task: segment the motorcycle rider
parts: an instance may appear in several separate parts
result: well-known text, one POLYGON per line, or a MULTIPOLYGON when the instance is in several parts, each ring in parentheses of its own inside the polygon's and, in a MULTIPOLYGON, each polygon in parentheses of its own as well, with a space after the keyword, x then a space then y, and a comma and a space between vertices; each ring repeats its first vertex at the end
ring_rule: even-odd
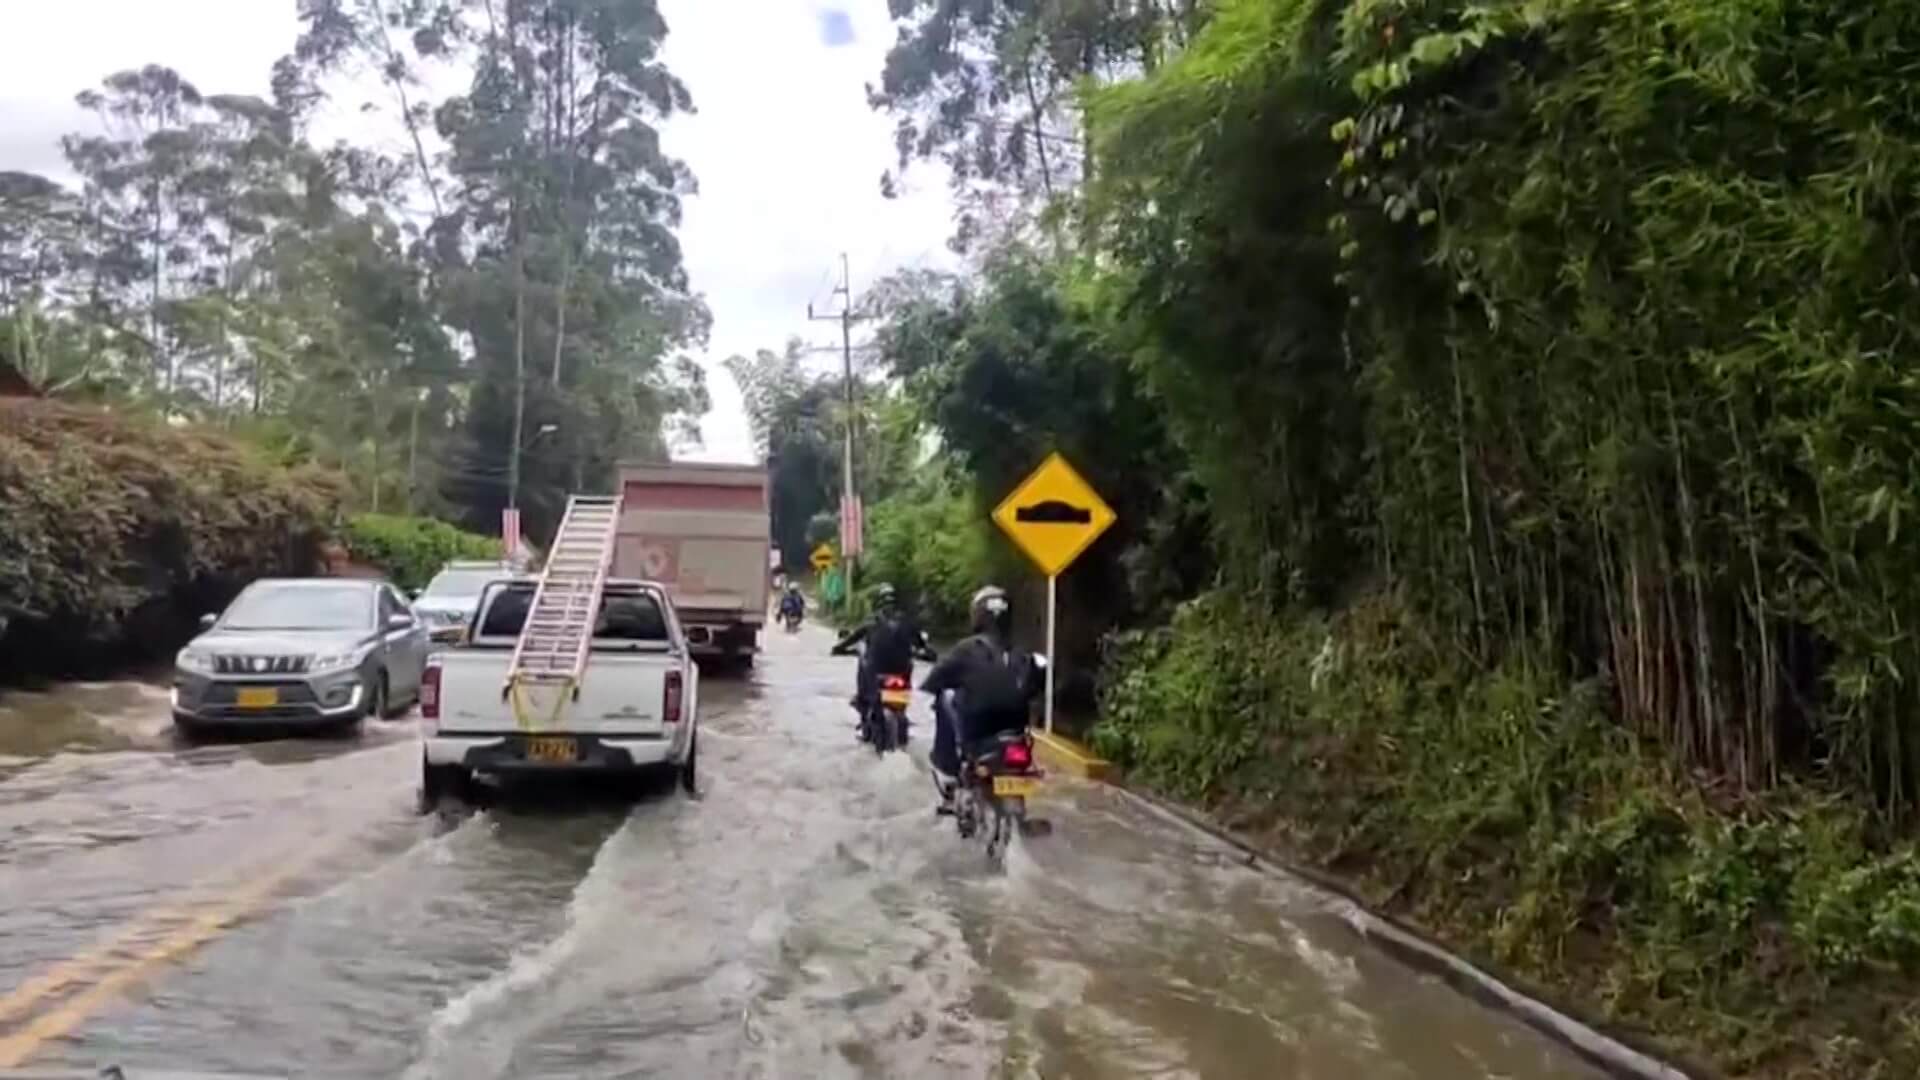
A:
POLYGON ((798 618, 804 618, 805 602, 797 582, 788 582, 780 601, 779 613, 782 618, 790 616, 798 618))
POLYGON ((1026 729, 1032 703, 1044 687, 1044 660, 1012 646, 1012 602, 1005 590, 989 583, 974 594, 970 604, 970 619, 974 634, 957 645, 927 675, 920 688, 935 695, 936 732, 931 758, 941 794, 940 813, 950 813, 963 748, 1001 732, 1026 729))
POLYGON ((883 581, 871 591, 875 613, 870 621, 844 635, 832 648, 833 655, 845 655, 864 640, 866 646, 861 655, 856 678, 856 691, 852 701, 858 717, 863 721, 875 696, 877 683, 881 676, 896 675, 911 681, 913 662, 916 658, 931 662, 936 658, 925 633, 901 608, 894 588, 883 581))

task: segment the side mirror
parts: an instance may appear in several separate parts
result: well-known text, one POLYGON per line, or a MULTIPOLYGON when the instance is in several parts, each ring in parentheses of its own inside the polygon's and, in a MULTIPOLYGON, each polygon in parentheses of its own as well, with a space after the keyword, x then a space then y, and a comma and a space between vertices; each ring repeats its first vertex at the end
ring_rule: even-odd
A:
POLYGON ((207 613, 200 616, 199 621, 199 625, 202 630, 210 630, 216 622, 218 617, 216 613, 207 613))
POLYGON ((412 616, 401 613, 389 615, 386 621, 388 628, 394 630, 406 629, 414 626, 414 620, 412 616))

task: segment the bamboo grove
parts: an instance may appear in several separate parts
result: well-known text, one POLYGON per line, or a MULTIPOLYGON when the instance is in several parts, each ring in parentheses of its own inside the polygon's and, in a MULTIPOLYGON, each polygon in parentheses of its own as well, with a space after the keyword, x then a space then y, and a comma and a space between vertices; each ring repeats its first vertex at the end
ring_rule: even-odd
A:
POLYGON ((1920 54, 1920 7, 1756 0, 1447 2, 1250 0, 1222 5, 1192 48, 1152 75, 1090 91, 1096 164, 1086 211, 1095 246, 1112 257, 1112 305, 1137 369, 1166 405, 1206 487, 1227 580, 1284 602, 1328 603, 1370 584, 1402 589, 1474 665, 1514 661, 1567 677, 1604 676, 1621 718, 1684 764, 1754 790, 1791 774, 1822 773, 1904 815, 1920 803, 1920 735, 1907 729, 1920 704, 1920 557, 1913 542, 1920 399, 1909 349, 1920 326, 1912 221, 1920 179, 1920 101, 1908 75, 1920 54))

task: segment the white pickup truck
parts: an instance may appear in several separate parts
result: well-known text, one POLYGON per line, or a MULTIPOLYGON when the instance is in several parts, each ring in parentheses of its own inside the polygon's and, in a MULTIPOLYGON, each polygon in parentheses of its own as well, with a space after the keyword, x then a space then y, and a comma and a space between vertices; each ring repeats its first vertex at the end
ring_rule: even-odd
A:
POLYGON ((523 691, 515 702, 506 690, 514 647, 534 596, 535 580, 523 578, 496 581, 484 587, 466 645, 435 654, 426 669, 420 703, 423 737, 421 800, 430 808, 442 795, 467 793, 476 774, 493 776, 526 772, 675 773, 690 793, 696 781, 698 675, 671 600, 661 585, 618 579, 606 583, 588 663, 576 696, 553 691, 523 691))

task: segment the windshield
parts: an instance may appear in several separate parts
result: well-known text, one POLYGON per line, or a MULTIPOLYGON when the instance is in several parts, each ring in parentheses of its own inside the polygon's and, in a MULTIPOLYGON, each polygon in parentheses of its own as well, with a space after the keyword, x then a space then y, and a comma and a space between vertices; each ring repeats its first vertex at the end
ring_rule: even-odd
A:
POLYGON ((504 576, 502 571, 494 569, 463 569, 459 570, 444 570, 434 577, 422 594, 422 598, 441 599, 469 599, 477 597, 487 583, 504 576))
POLYGON ((221 628, 236 630, 333 630, 364 629, 372 625, 373 590, 361 585, 320 586, 287 584, 250 587, 237 598, 220 622, 221 628))

